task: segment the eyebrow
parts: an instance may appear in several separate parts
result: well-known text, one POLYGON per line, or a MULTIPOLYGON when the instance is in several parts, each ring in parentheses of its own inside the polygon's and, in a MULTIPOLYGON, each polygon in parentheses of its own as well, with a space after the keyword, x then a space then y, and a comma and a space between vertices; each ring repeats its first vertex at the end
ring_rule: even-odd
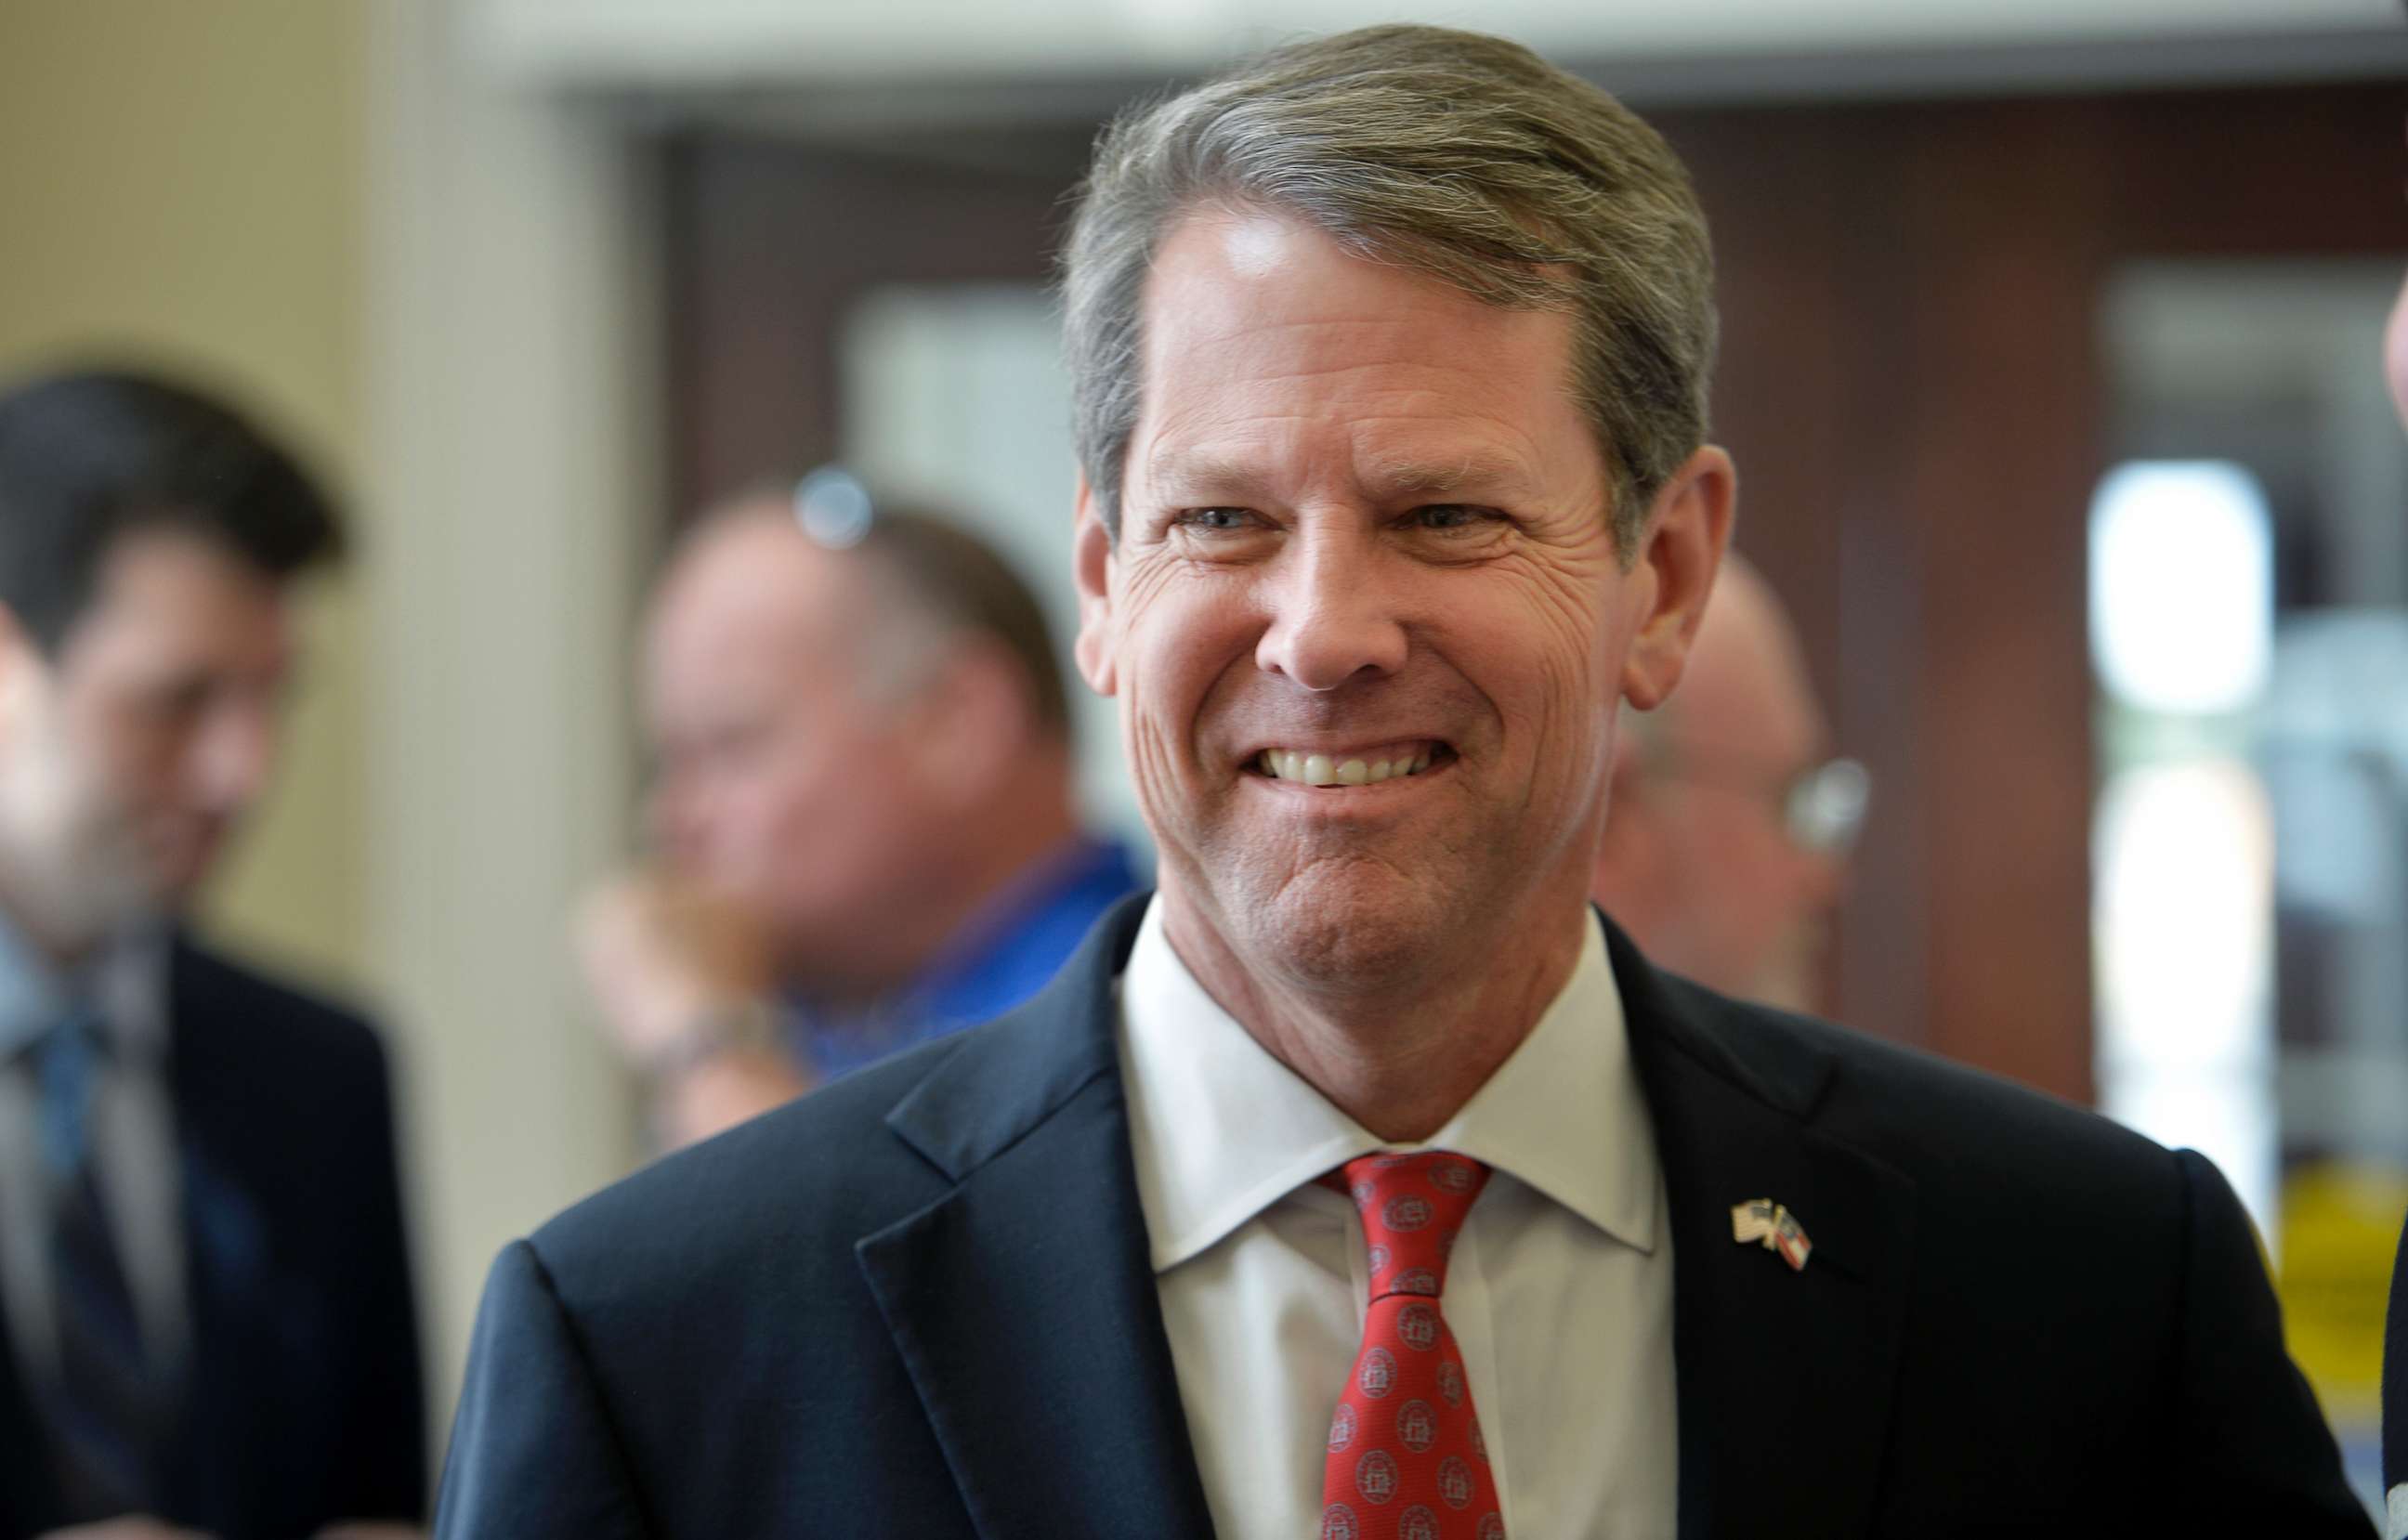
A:
POLYGON ((1180 503, 1226 502, 1249 504, 1260 501, 1267 483, 1258 470, 1240 460, 1207 451, 1171 450, 1156 454, 1148 463, 1148 479, 1168 501, 1180 503))
MULTIPOLYGON (((1356 482, 1358 490, 1383 503, 1409 497, 1453 497, 1469 491, 1510 500, 1530 496, 1533 486, 1526 467, 1512 459, 1471 454, 1447 461, 1395 460, 1375 462, 1364 467, 1356 482)), ((1149 464, 1149 480, 1171 502, 1223 502, 1252 504, 1264 500, 1268 484, 1261 470, 1242 460, 1208 451, 1171 450, 1156 456, 1149 464)))

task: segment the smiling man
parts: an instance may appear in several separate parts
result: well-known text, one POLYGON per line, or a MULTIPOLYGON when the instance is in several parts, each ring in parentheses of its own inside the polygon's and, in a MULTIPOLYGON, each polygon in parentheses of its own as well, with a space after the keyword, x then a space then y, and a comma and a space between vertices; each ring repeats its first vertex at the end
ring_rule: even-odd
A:
POLYGON ((1326 1540, 2202 1532, 2363 1534, 2329 1434, 2289 1362, 2245 1219, 2214 1169, 2042 1097, 1661 976, 1587 904, 1622 704, 1652 709, 1676 687, 1729 531, 1735 473, 1703 436, 1713 320, 1705 226, 1680 164, 1654 133, 1600 92, 1495 38, 1392 26, 1293 46, 1123 119, 1100 141, 1064 269, 1082 470, 1075 561, 1084 677, 1120 704, 1127 764, 1161 853, 1159 892, 1111 914, 1050 991, 1006 1020, 881 1066, 642 1174, 505 1251, 491 1283, 440 1511, 446 1535, 1312 1536, 1326 1540))

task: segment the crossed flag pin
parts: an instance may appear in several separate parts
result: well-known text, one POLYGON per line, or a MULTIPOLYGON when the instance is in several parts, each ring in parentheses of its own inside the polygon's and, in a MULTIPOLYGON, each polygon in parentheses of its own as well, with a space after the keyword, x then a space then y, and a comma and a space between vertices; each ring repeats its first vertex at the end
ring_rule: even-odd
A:
POLYGON ((1795 1217, 1785 1207, 1769 1199, 1755 1199, 1736 1205, 1732 1209, 1733 1241, 1742 1244, 1756 1242, 1779 1254, 1793 1270, 1803 1271, 1812 1250, 1812 1244, 1795 1217))

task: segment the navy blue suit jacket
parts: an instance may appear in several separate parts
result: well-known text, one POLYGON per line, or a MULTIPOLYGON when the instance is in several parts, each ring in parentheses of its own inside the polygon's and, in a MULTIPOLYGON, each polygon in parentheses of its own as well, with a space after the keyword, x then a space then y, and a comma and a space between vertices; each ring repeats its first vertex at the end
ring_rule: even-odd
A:
MULTIPOLYGON (((442 1540, 893 1535, 932 1540, 1208 1536, 1211 1531, 1158 1306, 1130 1152, 1111 992, 1140 909, 1115 910, 1047 992, 1010 1017, 877 1067, 628 1178, 505 1250, 491 1275, 438 1508, 442 1540)), ((1736 1004, 1656 972, 1616 934, 1611 954, 1662 1157, 1674 1255, 1681 1535, 1713 1537, 2214 1533, 2365 1536, 2331 1438, 2281 1344, 2275 1305, 2243 1215, 2214 1168, 2043 1096, 1835 1029, 1736 1004), (1731 1237, 1731 1206, 1762 1196, 1786 1203, 1814 1243, 1804 1271, 1731 1237)))
MULTIPOLYGON (((424 1410, 416 1319, 396 1176, 392 1101, 382 1048, 366 1023, 179 941, 169 970, 170 1079, 183 1187, 192 1353, 160 1517, 224 1540, 302 1540, 327 1523, 345 1519, 423 1519, 426 1483, 424 1410)), ((0 1353, 0 1537, 37 1535, 58 1522, 52 1479, 41 1457, 12 1354, 0 1353)))

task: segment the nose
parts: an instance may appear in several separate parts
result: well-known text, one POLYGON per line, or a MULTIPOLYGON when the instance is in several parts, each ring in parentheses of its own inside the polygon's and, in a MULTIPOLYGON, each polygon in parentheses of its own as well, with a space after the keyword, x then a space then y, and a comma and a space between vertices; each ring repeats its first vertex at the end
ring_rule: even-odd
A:
POLYGON ((1335 690, 1360 677, 1392 676, 1403 667, 1409 645, 1396 592, 1370 540, 1323 529, 1306 535, 1290 548, 1268 580, 1270 620, 1255 650, 1257 666, 1315 692, 1335 690))

